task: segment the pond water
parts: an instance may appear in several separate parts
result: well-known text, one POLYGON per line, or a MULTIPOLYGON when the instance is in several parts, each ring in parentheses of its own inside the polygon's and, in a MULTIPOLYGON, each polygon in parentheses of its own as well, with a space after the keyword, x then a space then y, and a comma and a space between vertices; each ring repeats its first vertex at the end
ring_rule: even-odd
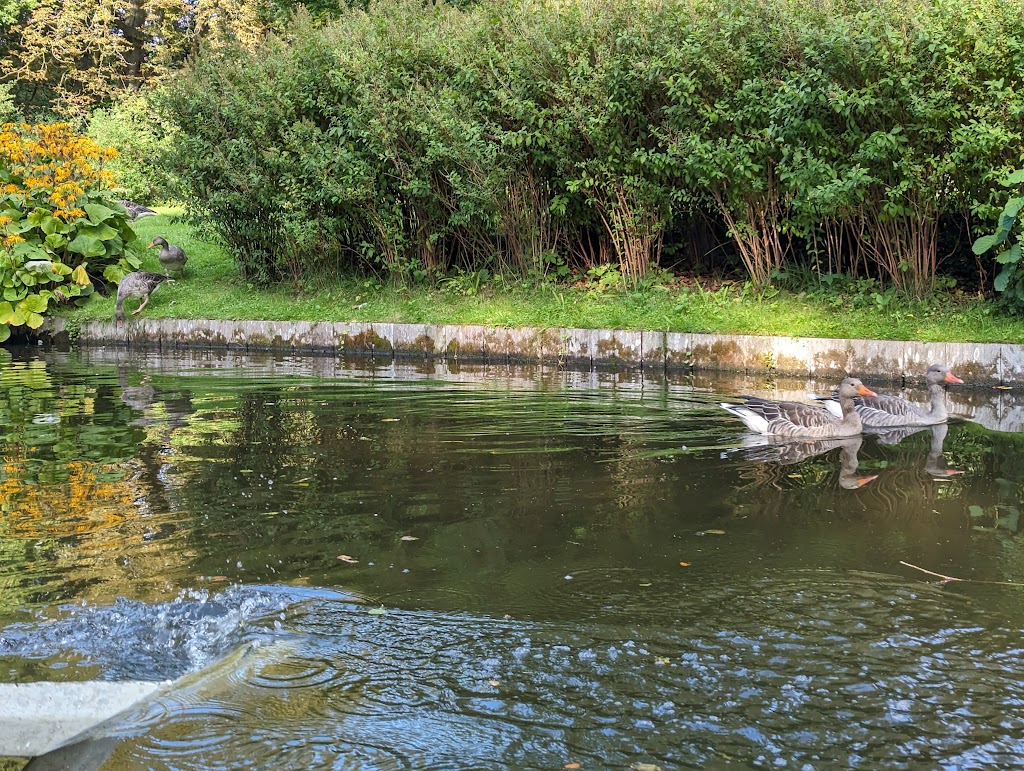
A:
MULTIPOLYGON (((759 445, 717 403, 742 393, 826 391, 830 384, 707 376, 561 372, 553 369, 386 363, 207 353, 172 357, 122 351, 0 352, 0 681, 182 678, 174 687, 104 729, 117 742, 103 768, 202 769, 231 768, 486 769, 750 767, 987 767, 1024 765, 1024 587, 995 583, 1024 581, 1020 511, 1024 469, 1023 435, 960 419, 938 429, 832 445, 759 445), (912 566, 963 579, 945 582, 912 566)), ((950 393, 954 412, 1004 417, 1018 409, 1012 392, 950 393)))

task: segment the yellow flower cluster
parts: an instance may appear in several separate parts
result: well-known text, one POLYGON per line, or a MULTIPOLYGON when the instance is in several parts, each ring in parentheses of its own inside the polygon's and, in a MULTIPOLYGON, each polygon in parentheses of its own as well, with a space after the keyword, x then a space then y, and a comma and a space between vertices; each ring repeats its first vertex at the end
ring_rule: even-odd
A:
POLYGON ((0 168, 6 169, 8 178, 0 190, 0 195, 22 204, 31 199, 35 203, 46 203, 54 208, 53 216, 68 221, 84 216, 84 212, 78 205, 79 198, 90 188, 110 186, 113 181, 112 173, 103 168, 103 164, 117 156, 116 148, 102 147, 87 136, 76 133, 68 123, 39 124, 8 123, 0 126, 0 168))

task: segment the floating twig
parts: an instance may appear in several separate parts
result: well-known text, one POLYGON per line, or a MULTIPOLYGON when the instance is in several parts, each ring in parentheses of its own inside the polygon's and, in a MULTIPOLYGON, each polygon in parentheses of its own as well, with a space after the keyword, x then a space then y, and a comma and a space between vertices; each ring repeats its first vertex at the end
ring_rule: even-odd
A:
POLYGON ((1018 582, 996 581, 973 579, 967 579, 949 576, 926 569, 901 560, 900 564, 914 569, 935 577, 942 579, 943 582, 964 582, 980 584, 1011 586, 1024 586, 1024 583, 1018 582))

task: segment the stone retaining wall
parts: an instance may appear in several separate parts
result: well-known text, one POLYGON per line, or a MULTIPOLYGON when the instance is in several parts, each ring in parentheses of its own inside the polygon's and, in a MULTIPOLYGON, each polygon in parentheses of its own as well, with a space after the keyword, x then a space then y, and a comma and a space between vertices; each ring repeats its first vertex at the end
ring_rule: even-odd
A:
POLYGON ((63 318, 50 318, 41 332, 57 344, 76 343, 83 346, 114 345, 171 350, 181 348, 219 348, 255 351, 328 352, 384 358, 409 357, 491 362, 552 363, 570 368, 619 368, 652 370, 695 369, 832 378, 848 373, 895 381, 919 379, 930 362, 946 363, 970 385, 1024 384, 1024 347, 1011 344, 937 343, 634 331, 548 328, 522 328, 384 323, 233 321, 170 319, 132 319, 119 331, 113 322, 90 322, 71 328, 63 318))

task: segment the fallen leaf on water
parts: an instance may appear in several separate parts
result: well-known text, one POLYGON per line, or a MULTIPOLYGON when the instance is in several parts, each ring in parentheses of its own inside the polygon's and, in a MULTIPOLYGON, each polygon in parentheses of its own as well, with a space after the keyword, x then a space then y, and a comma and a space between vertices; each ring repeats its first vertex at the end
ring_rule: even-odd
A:
POLYGON ((355 564, 359 562, 359 560, 348 555, 338 555, 337 559, 350 564, 355 564))
POLYGON ((679 561, 679 565, 683 567, 688 567, 692 564, 689 562, 683 561, 679 561))
POLYGON ((707 530, 700 531, 696 534, 701 535, 725 535, 725 531, 720 529, 709 529, 707 530))
POLYGON ((999 385, 994 387, 997 389, 1000 390, 1011 390, 1012 386, 1003 385, 999 385))
POLYGON ((788 474, 787 477, 790 478, 795 479, 799 479, 803 477, 803 475, 801 474, 794 473, 792 474, 788 474))
POLYGON ((666 657, 655 657, 655 664, 664 666, 670 664, 670 659, 666 657))
POLYGON ((401 420, 398 418, 385 418, 380 422, 397 422, 401 420))
POLYGON ((631 765, 630 767, 631 771, 662 771, 662 768, 658 765, 650 763, 645 763, 639 762, 631 765))
POLYGON ((407 535, 405 535, 400 538, 400 540, 405 541, 414 541, 419 540, 419 538, 415 536, 407 535))
POLYGON ((387 610, 382 606, 378 608, 372 608, 367 611, 371 615, 387 615, 387 610))
POLYGON ((211 581, 220 582, 228 580, 228 577, 223 575, 219 575, 217 576, 213 576, 208 579, 211 581))
POLYGON ((492 686, 496 687, 500 685, 500 681, 496 680, 490 680, 489 683, 492 686))
POLYGON ((648 587, 652 586, 652 583, 650 582, 646 582, 638 584, 642 587, 648 587))
POLYGON ((253 473, 253 470, 251 469, 241 469, 239 473, 253 473))
POLYGON ((568 763, 563 766, 563 768, 568 769, 578 769, 582 766, 581 765, 580 763, 575 762, 573 763, 568 763))

